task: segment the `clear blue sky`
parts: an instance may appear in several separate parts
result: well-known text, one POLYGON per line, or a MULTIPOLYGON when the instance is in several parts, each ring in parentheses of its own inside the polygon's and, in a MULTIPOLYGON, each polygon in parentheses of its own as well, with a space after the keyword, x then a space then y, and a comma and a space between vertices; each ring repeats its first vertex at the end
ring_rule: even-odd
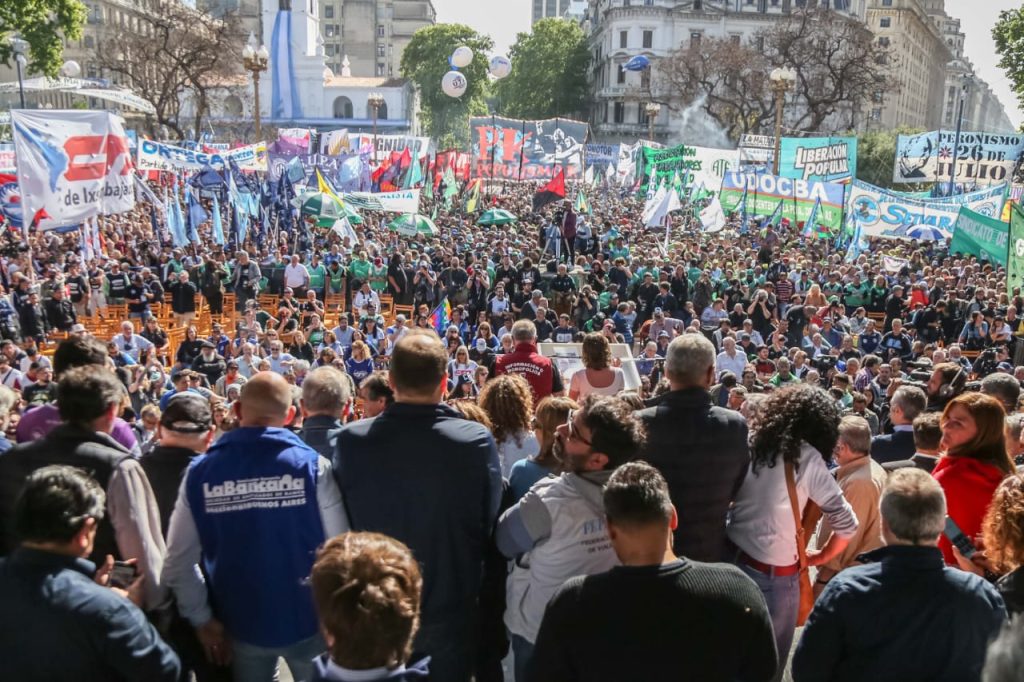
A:
MULTIPOLYGON (((1006 109, 1011 120, 1018 128, 1024 120, 1024 114, 1018 108, 1007 79, 996 65, 998 59, 991 36, 991 30, 1001 10, 1022 6, 1024 0, 946 0, 947 13, 961 19, 966 36, 965 52, 975 65, 980 76, 990 83, 1006 109)), ((530 30, 531 0, 433 0, 439 21, 446 23, 464 23, 493 38, 496 52, 504 52, 513 43, 518 32, 530 30)))

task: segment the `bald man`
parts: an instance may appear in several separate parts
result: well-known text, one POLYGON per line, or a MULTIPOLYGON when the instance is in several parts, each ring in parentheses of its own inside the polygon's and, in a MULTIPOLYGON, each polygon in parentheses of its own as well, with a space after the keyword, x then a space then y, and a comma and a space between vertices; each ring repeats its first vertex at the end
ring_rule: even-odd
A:
POLYGON ((240 397, 233 408, 241 426, 223 435, 205 454, 196 458, 185 475, 171 519, 163 578, 174 593, 181 613, 195 627, 208 659, 220 664, 232 663, 235 680, 275 680, 278 656, 285 658, 295 680, 310 679, 313 659, 324 650, 307 580, 318 545, 349 528, 330 463, 284 427, 294 416, 290 385, 276 372, 258 372, 242 387, 240 397), (212 614, 211 601, 217 603, 217 618, 212 614), (200 578, 200 564, 208 580, 200 578))

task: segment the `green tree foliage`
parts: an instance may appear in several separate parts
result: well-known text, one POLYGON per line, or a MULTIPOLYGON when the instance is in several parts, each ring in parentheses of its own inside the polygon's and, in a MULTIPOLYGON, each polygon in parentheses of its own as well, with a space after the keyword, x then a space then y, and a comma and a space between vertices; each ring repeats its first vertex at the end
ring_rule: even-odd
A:
POLYGON ((493 40, 462 24, 438 24, 422 28, 415 33, 402 55, 401 74, 414 82, 419 91, 420 107, 427 134, 439 141, 441 147, 467 147, 469 139, 468 116, 487 113, 485 98, 488 87, 488 55, 493 46, 493 40), (450 70, 448 59, 456 48, 465 45, 473 50, 474 58, 469 66, 459 69, 468 81, 467 91, 459 98, 450 97, 441 90, 441 82, 445 73, 450 70))
MULTIPOLYGON (((857 178, 861 180, 883 188, 893 188, 893 174, 896 158, 897 135, 904 135, 919 134, 921 130, 902 127, 895 130, 882 130, 863 133, 858 139, 858 149, 857 178)), ((896 188, 901 191, 914 191, 916 186, 903 184, 896 188)))
POLYGON ((512 74, 495 84, 499 112, 516 118, 539 119, 582 114, 586 107, 588 92, 586 68, 590 60, 584 33, 577 23, 557 18, 545 18, 534 24, 530 33, 519 33, 509 55, 512 65, 512 74))
POLYGON ((996 51, 1000 58, 998 65, 1005 70, 1017 97, 1019 106, 1024 107, 1024 6, 1018 9, 1001 11, 998 21, 992 31, 996 51))
POLYGON ((28 72, 40 72, 50 76, 57 76, 62 63, 64 40, 76 40, 80 38, 87 14, 86 7, 78 0, 1 0, 0 5, 0 63, 10 66, 14 66, 14 59, 8 39, 16 34, 29 43, 28 72))

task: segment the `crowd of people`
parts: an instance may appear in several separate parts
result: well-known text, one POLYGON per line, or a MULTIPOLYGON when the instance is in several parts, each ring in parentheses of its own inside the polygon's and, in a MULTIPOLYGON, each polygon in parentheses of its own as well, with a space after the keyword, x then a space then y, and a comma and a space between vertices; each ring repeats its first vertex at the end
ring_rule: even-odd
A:
POLYGON ((438 209, 439 235, 404 236, 387 229, 388 215, 366 211, 353 239, 300 222, 293 232, 254 228, 245 244, 217 245, 205 224, 199 244, 173 249, 141 210, 102 219, 105 254, 85 259, 76 235, 38 234, 0 259, 0 556, 0 657, 12 679, 273 680, 282 658, 295 680, 777 680, 789 669, 794 680, 1017 680, 1023 667, 1024 631, 1014 618, 1024 606, 1024 477, 1020 384, 1024 374, 1024 297, 1002 268, 950 253, 938 242, 879 241, 853 255, 794 226, 729 225, 724 232, 705 233, 689 204, 665 232, 640 226, 641 201, 610 187, 590 190, 593 213, 576 213, 570 200, 532 210, 532 187, 494 186, 487 203, 521 216, 514 226, 481 228, 472 214, 438 209))

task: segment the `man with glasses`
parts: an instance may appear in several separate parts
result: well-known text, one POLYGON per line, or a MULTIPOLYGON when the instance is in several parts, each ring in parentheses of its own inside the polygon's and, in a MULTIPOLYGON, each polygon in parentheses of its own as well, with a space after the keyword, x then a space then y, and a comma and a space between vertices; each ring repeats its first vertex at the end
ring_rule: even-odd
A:
POLYGON ((546 605, 564 581, 572 577, 607 571, 618 563, 605 529, 602 488, 616 467, 635 458, 643 447, 646 431, 627 403, 614 397, 590 396, 579 410, 569 412, 567 422, 556 429, 553 451, 566 470, 560 477, 549 477, 535 484, 527 494, 500 518, 496 531, 497 548, 508 558, 517 560, 508 583, 505 623, 512 635, 517 680, 526 679, 528 666, 546 605))

